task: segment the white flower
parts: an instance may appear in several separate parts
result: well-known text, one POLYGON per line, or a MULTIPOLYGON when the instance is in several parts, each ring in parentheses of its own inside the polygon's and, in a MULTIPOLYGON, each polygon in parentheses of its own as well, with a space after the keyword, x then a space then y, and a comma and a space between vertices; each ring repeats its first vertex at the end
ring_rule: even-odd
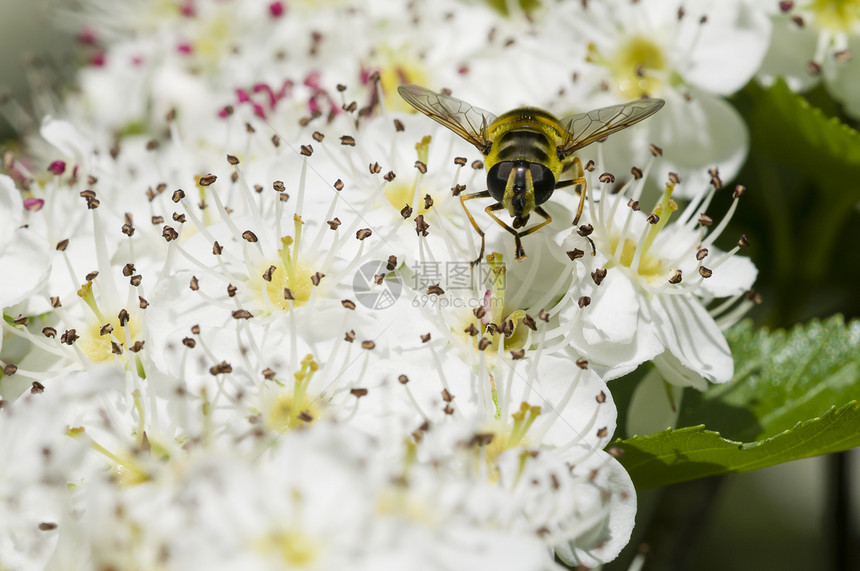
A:
POLYGON ((50 269, 50 258, 47 246, 33 230, 27 227, 28 217, 38 216, 38 212, 30 212, 29 209, 36 210, 41 208, 42 204, 38 202, 30 202, 28 207, 12 179, 5 175, 0 175, 0 266, 13 271, 14 275, 3 281, 0 287, 0 308, 7 308, 23 300, 35 290, 44 279, 50 269))
POLYGON ((771 84, 777 76, 784 78, 790 87, 797 91, 804 91, 814 86, 822 79, 830 93, 845 106, 846 112, 860 118, 860 82, 860 64, 854 55, 860 52, 860 5, 853 1, 817 0, 813 1, 802 1, 772 2, 773 38, 758 75, 763 84, 771 84))
POLYGON ((3 507, 3 515, 0 519, 0 560, 10 569, 46 568, 60 540, 60 535, 75 506, 77 487, 93 469, 100 469, 101 465, 86 457, 86 448, 70 436, 70 428, 78 426, 82 403, 91 403, 106 387, 102 379, 93 379, 85 374, 70 374, 63 379, 63 390, 49 390, 37 382, 29 392, 14 400, 0 400, 0 453, 4 459, 0 477, 0 503, 3 507))
POLYGON ((749 259, 732 255, 747 243, 743 236, 732 251, 723 254, 713 246, 731 216, 744 189, 738 186, 729 213, 708 234, 708 229, 714 222, 704 212, 721 183, 715 175, 712 190, 679 214, 671 196, 677 184, 668 183, 663 197, 648 216, 640 210, 639 200, 645 180, 641 173, 616 194, 607 191, 612 175, 602 175, 602 186, 592 185, 587 210, 589 224, 574 231, 563 245, 590 278, 576 283, 562 314, 562 330, 571 344, 610 378, 625 374, 647 360, 654 360, 668 382, 704 389, 705 381, 726 382, 733 376, 732 358, 717 319, 725 325, 736 321, 752 303, 744 298, 756 277, 756 271, 749 259), (717 298, 728 298, 725 303, 710 310, 705 306, 717 298))
MULTIPOLYGON (((72 460, 60 466, 35 465, 37 454, 0 440, 10 460, 51 478, 44 511, 59 523, 49 543, 33 548, 31 498, 42 489, 10 471, 14 486, 0 474, 0 497, 25 497, 10 529, 31 525, 17 557, 43 563, 52 551, 57 568, 232 568, 555 569, 554 556, 572 565, 596 566, 614 558, 630 538, 637 501, 630 478, 608 451, 618 414, 603 375, 616 376, 651 358, 673 381, 699 385, 730 375, 731 360, 718 326, 703 304, 728 296, 719 321, 732 322, 746 306, 740 299, 755 271, 738 257, 720 258, 711 243, 721 231, 696 233, 694 214, 669 223, 674 206, 667 193, 656 221, 623 206, 631 195, 638 201, 646 176, 617 195, 592 179, 581 233, 567 237, 576 207, 576 193, 559 191, 546 207, 554 222, 523 239, 528 258, 515 262, 511 235, 467 201, 486 238, 485 262, 472 269, 480 243, 458 197, 487 188, 479 152, 425 117, 385 113, 400 104, 393 87, 405 78, 462 93, 476 83, 477 104, 501 112, 516 104, 559 104, 556 94, 570 81, 565 62, 587 54, 585 41, 548 54, 545 46, 570 36, 577 5, 554 6, 533 23, 515 8, 507 18, 483 5, 462 6, 448 0, 400 11, 383 2, 304 5, 236 0, 155 5, 140 1, 106 13, 96 1, 88 5, 101 55, 81 76, 82 92, 41 129, 53 150, 40 150, 55 176, 14 178, 45 206, 23 215, 45 248, 57 248, 46 282, 17 323, 2 323, 20 365, 0 386, 16 408, 32 401, 47 415, 56 409, 23 392, 27 386, 67 408, 48 427, 72 460)), ((661 51, 687 45, 689 54, 645 75, 655 95, 678 100, 691 93, 694 115, 741 85, 754 63, 731 75, 709 35, 730 31, 752 53, 759 49, 760 22, 736 2, 713 13, 713 28, 699 23, 692 10, 677 24, 666 7, 632 23, 661 51)), ((586 87, 617 71, 592 60, 577 81, 586 87)), ((599 36, 591 55, 622 57, 599 36)), ((20 209, 0 213, 18 226, 20 209)))
MULTIPOLYGON (((611 168, 629 163, 631 159, 644 162, 644 150, 650 142, 664 147, 666 159, 654 172, 655 180, 665 180, 671 170, 692 184, 688 189, 677 189, 685 196, 707 184, 708 178, 703 173, 709 168, 717 168, 728 181, 742 166, 748 150, 748 134, 740 115, 723 99, 744 86, 757 70, 768 46, 770 23, 765 13, 746 0, 677 2, 670 0, 645 0, 641 2, 613 1, 588 3, 585 9, 576 10, 573 3, 558 12, 548 33, 557 36, 575 30, 578 37, 590 47, 587 63, 573 63, 576 81, 570 92, 583 98, 574 111, 582 112, 586 103, 592 108, 638 99, 643 96, 661 98, 667 101, 665 108, 638 127, 610 137, 606 149, 611 168)), ((554 107, 567 114, 563 103, 576 101, 566 94, 556 100, 554 107)))

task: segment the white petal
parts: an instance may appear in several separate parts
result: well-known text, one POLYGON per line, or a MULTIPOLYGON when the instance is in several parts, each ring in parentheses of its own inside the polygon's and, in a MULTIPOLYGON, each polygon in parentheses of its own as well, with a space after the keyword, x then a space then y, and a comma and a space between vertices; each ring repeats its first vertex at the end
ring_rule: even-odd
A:
POLYGON ((826 84, 831 94, 843 104, 847 113, 860 119, 860 37, 849 38, 848 49, 853 55, 847 62, 840 64, 835 62, 824 67, 826 84))
POLYGON ((702 293, 716 298, 733 296, 746 292, 751 288, 757 276, 758 271, 750 258, 734 255, 713 270, 713 274, 710 278, 703 280, 697 294, 704 297, 702 293))
MULTIPOLYGON (((653 327, 649 320, 640 318, 635 329, 635 336, 629 343, 619 344, 611 342, 590 344, 584 340, 582 327, 574 328, 569 337, 569 341, 572 347, 588 360, 589 366, 605 379, 610 380, 624 375, 636 369, 640 364, 651 359, 656 355, 662 352, 664 348, 653 327)), ((562 313, 562 319, 572 319, 571 314, 566 311, 562 313)))
POLYGON ((0 249, 5 244, 9 243, 16 229, 22 224, 23 202, 21 195, 11 178, 5 175, 0 175, 0 249))
POLYGON ((605 278, 597 290, 597 294, 593 297, 591 305, 584 309, 583 326, 583 337, 588 344, 613 343, 625 345, 630 343, 634 337, 637 328, 639 305, 637 292, 630 281, 621 269, 609 269, 605 278))
MULTIPOLYGON (((655 328, 667 350, 679 360, 680 364, 710 381, 720 383, 729 381, 733 374, 733 361, 729 347, 721 331, 711 316, 698 300, 691 296, 667 295, 654 299, 652 305, 655 328)), ((682 378, 676 376, 666 379, 671 382, 683 382, 682 378)))
POLYGON ((10 242, 0 247, 0 268, 4 268, 11 272, 0 286, 0 308, 4 308, 19 302, 34 294, 36 290, 44 281, 50 269, 50 256, 42 240, 31 230, 27 228, 19 228, 12 237, 10 242))
POLYGON ((529 401, 541 406, 544 411, 535 428, 535 434, 541 434, 540 443, 563 446, 572 441, 577 441, 590 448, 602 449, 610 442, 617 424, 617 410, 605 381, 592 369, 581 370, 574 364, 575 358, 557 354, 541 356, 535 383, 530 387, 538 398, 529 401), (606 436, 598 436, 599 429, 605 429, 606 436), (598 398, 602 392, 605 398, 602 403, 598 398))
MULTIPOLYGON (((746 124, 734 108, 723 99, 691 86, 687 91, 693 97, 688 101, 677 90, 667 90, 662 96, 667 102, 663 109, 637 126, 612 135, 602 146, 607 170, 616 173, 629 172, 631 164, 643 166, 650 155, 649 144, 654 144, 663 149, 663 156, 656 163, 651 176, 661 186, 667 181, 670 171, 680 175, 683 184, 676 187, 673 197, 689 198, 707 191, 710 181, 709 169, 717 167, 723 180, 730 180, 739 170, 746 158, 749 142, 746 124)), ((591 152, 596 158, 596 147, 586 148, 584 158, 591 152)))
MULTIPOLYGON (((574 301, 560 312, 562 323, 578 320, 568 334, 568 343, 602 376, 608 380, 624 375, 662 351, 663 347, 654 332, 647 316, 642 316, 641 296, 620 269, 610 269, 590 305, 580 309, 574 301)), ((586 278, 590 283, 591 277, 586 278)))
POLYGON ((713 94, 729 95, 742 88, 758 70, 768 48, 771 31, 770 19, 764 11, 749 2, 734 2, 721 0, 705 12, 708 18, 707 23, 700 25, 701 33, 690 56, 689 66, 683 77, 690 83, 713 94))
POLYGON ((89 157, 92 152, 92 142, 88 139, 70 122, 46 116, 43 120, 40 130, 41 136, 61 153, 64 158, 72 159, 79 163, 83 163, 85 159, 89 157))
POLYGON ((692 101, 687 101, 675 93, 670 97, 665 110, 650 120, 652 142, 663 148, 663 159, 657 164, 656 181, 668 181, 669 171, 681 175, 682 184, 676 188, 674 196, 682 198, 695 196, 707 190, 711 179, 707 169, 717 167, 723 180, 731 180, 743 165, 749 148, 749 137, 746 125, 735 109, 723 99, 691 87, 692 101))
POLYGON ((808 73, 806 66, 815 54, 818 33, 812 26, 805 26, 800 28, 787 17, 775 16, 771 44, 758 73, 759 80, 766 85, 771 85, 777 76, 784 78, 793 91, 804 91, 815 85, 819 78, 808 73))
POLYGON ((654 357, 653 362, 663 380, 673 385, 673 394, 680 398, 680 393, 675 389, 691 386, 699 390, 705 390, 707 387, 707 381, 698 373, 684 366, 675 356, 668 352, 666 352, 654 357))
POLYGON ((558 557, 567 564, 573 566, 580 564, 587 568, 593 568, 614 559, 627 544, 635 524, 636 506, 636 492, 629 474, 615 459, 602 453, 592 455, 589 463, 602 462, 596 476, 597 484, 613 492, 609 498, 608 515, 600 529, 593 530, 599 536, 599 541, 595 541, 595 545, 579 545, 572 543, 555 546, 555 550, 558 557))
POLYGON ((0 175, 0 267, 14 274, 6 276, 0 285, 0 308, 5 308, 21 301, 30 295, 45 278, 50 268, 50 256, 46 246, 32 229, 20 226, 22 221, 23 203, 20 193, 9 176, 0 175))

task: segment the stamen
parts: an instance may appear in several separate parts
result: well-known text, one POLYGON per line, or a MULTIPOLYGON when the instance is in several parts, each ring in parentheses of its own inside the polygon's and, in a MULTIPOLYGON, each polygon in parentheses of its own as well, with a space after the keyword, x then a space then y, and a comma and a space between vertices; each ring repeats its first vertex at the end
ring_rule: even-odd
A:
MULTIPOLYGON (((651 234, 653 229, 653 224, 648 224, 643 229, 637 243, 634 256, 629 268, 638 274, 640 271, 640 265, 642 254, 650 243, 646 245, 646 241, 651 234)), ((651 241, 653 241, 652 237, 651 241)))
POLYGON ((728 312, 716 319, 716 322, 720 329, 725 330, 732 326, 745 316, 755 304, 755 302, 744 298, 732 311, 728 312))
POLYGON ((688 227, 690 229, 698 223, 698 219, 693 220, 696 213, 702 213, 706 212, 716 192, 716 187, 711 187, 707 193, 698 193, 696 197, 686 207, 678 219, 678 223, 688 227))
MULTIPOLYGON (((622 265, 621 260, 624 247, 628 240, 628 233, 634 212, 634 209, 628 207, 624 223, 621 231, 619 235, 618 241, 614 249, 611 254, 611 258, 614 264, 622 265)), ((622 201, 620 196, 613 206, 610 216, 614 219, 615 210, 622 201)))
MULTIPOLYGON (((700 226, 698 232, 698 238, 694 241, 690 241, 689 247, 668 263, 669 267, 675 268, 682 264, 686 260, 695 253, 698 261, 699 259, 699 252, 704 248, 701 248, 702 241, 706 233, 706 229, 704 226, 700 226)), ((681 232, 685 231, 687 229, 682 229, 681 232)))
POLYGON ((445 391, 451 392, 440 358, 433 343, 426 344, 431 354, 439 380, 440 384, 445 391))
POLYGON ((714 241, 718 238, 729 223, 735 212, 742 192, 736 192, 732 203, 728 211, 715 229, 711 231, 703 243, 704 248, 712 245, 714 241))
POLYGON ((112 268, 107 250, 107 242, 106 244, 107 233, 101 221, 98 209, 92 209, 93 225, 93 236, 99 270, 102 278, 99 282, 101 292, 107 305, 113 307, 119 305, 119 297, 118 290, 114 281, 113 276, 112 268))
POLYGON ((741 293, 728 298, 719 305, 713 308, 708 311, 711 316, 716 319, 722 314, 726 312, 740 299, 745 296, 745 293, 741 293))

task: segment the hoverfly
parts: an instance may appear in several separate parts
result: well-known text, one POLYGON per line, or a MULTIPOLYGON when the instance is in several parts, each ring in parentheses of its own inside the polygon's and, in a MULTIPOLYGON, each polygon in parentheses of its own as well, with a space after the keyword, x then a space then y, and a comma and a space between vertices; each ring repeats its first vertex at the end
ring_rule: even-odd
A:
POLYGON ((485 208, 485 213, 515 237, 515 260, 526 258, 521 239, 553 221, 541 205, 549 200, 555 189, 576 185, 582 189, 574 225, 578 223, 583 209, 586 185, 582 163, 573 153, 591 143, 630 126, 652 115, 662 108, 665 102, 659 99, 643 99, 572 115, 560 119, 541 109, 530 107, 516 108, 498 117, 452 96, 434 92, 416 85, 405 84, 398 87, 401 97, 416 109, 448 128, 476 147, 484 156, 484 163, 487 170, 487 190, 460 195, 461 204, 474 229, 481 236, 481 251, 473 266, 483 258, 485 247, 485 235, 466 206, 466 201, 481 198, 492 198, 495 202, 485 208), (523 231, 532 210, 545 220, 523 231), (506 209, 512 220, 511 226, 493 213, 506 209))

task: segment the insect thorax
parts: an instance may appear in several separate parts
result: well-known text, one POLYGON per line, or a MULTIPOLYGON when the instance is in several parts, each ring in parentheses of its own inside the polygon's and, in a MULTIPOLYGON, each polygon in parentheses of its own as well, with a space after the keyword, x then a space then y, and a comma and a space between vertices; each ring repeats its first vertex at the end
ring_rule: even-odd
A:
POLYGON ((525 107, 512 110, 502 115, 488 127, 487 136, 492 143, 492 147, 484 162, 488 169, 497 163, 503 161, 525 161, 543 165, 550 169, 556 179, 561 175, 564 165, 558 158, 556 150, 563 141, 563 130, 554 116, 547 112, 536 108, 525 107))

